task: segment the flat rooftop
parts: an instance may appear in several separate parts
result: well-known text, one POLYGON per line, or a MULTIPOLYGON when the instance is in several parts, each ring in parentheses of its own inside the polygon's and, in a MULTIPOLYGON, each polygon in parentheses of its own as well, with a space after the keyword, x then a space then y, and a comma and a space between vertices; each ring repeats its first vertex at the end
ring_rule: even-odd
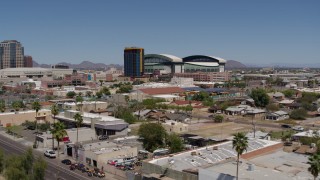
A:
MULTIPOLYGON (((309 166, 307 163, 308 161, 308 156, 300 154, 283 152, 284 151, 280 150, 269 154, 265 155, 254 158, 249 160, 245 160, 241 159, 242 163, 239 166, 239 175, 240 179, 251 179, 268 180, 272 179, 276 180, 279 179, 283 180, 302 179, 313 179, 312 175, 307 170, 309 166), (254 169, 250 170, 249 167, 252 163, 254 169)), ((236 160, 231 162, 223 163, 210 167, 204 170, 210 173, 220 174, 221 173, 230 175, 235 176, 236 174, 236 160)))
MULTIPOLYGON (((231 140, 223 143, 209 146, 189 151, 174 155, 171 157, 164 157, 156 159, 149 161, 149 163, 156 164, 162 166, 166 166, 170 163, 172 169, 176 170, 181 171, 185 169, 202 168, 206 168, 230 158, 236 157, 236 153, 233 149, 231 140), (191 156, 191 152, 195 151, 197 155, 191 156), (214 147, 219 147, 216 149, 212 148, 214 147)), ((246 153, 260 149, 277 144, 279 144, 279 142, 265 140, 259 139, 249 139, 249 145, 248 149, 246 153)))
POLYGON ((100 142, 84 144, 82 147, 87 151, 91 151, 98 155, 101 154, 110 152, 124 150, 132 148, 129 146, 123 146, 112 142, 106 141, 100 141, 100 142))
MULTIPOLYGON (((0 113, 0 117, 2 115, 7 115, 22 114, 34 113, 37 111, 33 110, 26 110, 28 111, 24 111, 10 112, 0 113)), ((42 109, 37 112, 52 112, 50 110, 46 109, 42 109)))

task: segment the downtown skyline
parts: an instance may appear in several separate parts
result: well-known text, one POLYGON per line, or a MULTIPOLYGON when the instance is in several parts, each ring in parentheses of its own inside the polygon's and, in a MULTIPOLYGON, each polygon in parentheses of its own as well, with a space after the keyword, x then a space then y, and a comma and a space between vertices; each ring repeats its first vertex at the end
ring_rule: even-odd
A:
POLYGON ((272 64, 276 63, 293 64, 314 64, 319 62, 320 56, 320 27, 319 23, 320 15, 318 8, 320 4, 318 1, 270 1, 266 2, 246 1, 241 2, 231 1, 203 1, 199 2, 187 1, 163 1, 159 2, 139 1, 134 3, 127 1, 113 2, 97 1, 93 3, 88 1, 46 2, 36 0, 32 1, 2 2, 0 9, 4 14, 11 14, 1 19, 0 40, 19 40, 25 48, 25 54, 33 56, 34 60, 40 63, 52 64, 61 62, 78 63, 85 61, 99 62, 107 64, 123 64, 123 48, 130 46, 136 46, 145 48, 145 54, 156 53, 164 53, 184 57, 190 54, 203 54, 217 56, 229 60, 236 60, 245 64, 272 64), (16 13, 9 13, 14 6, 16 13))

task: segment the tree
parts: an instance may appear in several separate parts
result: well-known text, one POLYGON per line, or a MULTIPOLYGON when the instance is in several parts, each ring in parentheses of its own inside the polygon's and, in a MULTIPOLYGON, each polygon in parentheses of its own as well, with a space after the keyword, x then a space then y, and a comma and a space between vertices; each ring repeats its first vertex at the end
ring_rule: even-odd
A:
POLYGON ((86 95, 87 97, 91 97, 92 95, 92 91, 86 91, 86 95))
POLYGON ((28 148, 26 152, 25 152, 23 157, 22 155, 21 164, 22 166, 25 171, 25 172, 27 175, 32 173, 32 167, 34 160, 33 152, 31 148, 28 148))
POLYGON ((146 150, 151 152, 158 148, 163 147, 165 146, 164 141, 165 143, 166 131, 161 124, 155 123, 144 123, 142 124, 141 124, 138 131, 138 135, 141 137, 143 144, 143 146, 146 150))
POLYGON ((78 109, 78 110, 82 111, 82 107, 83 103, 82 105, 83 101, 83 97, 81 96, 76 96, 76 102, 78 109))
MULTIPOLYGON (((57 105, 55 103, 52 107, 51 105, 51 114, 53 115, 54 125, 55 123, 56 115, 60 114, 59 113, 59 110, 57 105)), ((53 150, 54 148, 54 137, 53 136, 54 136, 52 132, 52 148, 53 150)))
POLYGON ((31 148, 29 148, 24 154, 20 155, 16 155, 8 156, 3 162, 3 158, 0 162, 5 165, 2 169, 7 180, 27 180, 31 179, 36 180, 44 180, 45 172, 45 171, 47 167, 47 163, 41 157, 35 161, 34 160, 34 156, 31 148))
POLYGON ((35 136, 35 145, 34 143, 35 146, 33 147, 37 147, 37 142, 36 137, 38 133, 38 126, 37 117, 38 113, 41 108, 41 106, 39 102, 37 101, 36 101, 32 103, 32 109, 36 111, 35 117, 36 129, 37 134, 35 136))
POLYGON ((45 160, 40 156, 40 158, 39 156, 35 162, 34 161, 33 168, 33 180, 44 180, 45 178, 45 171, 47 167, 47 164, 45 160))
POLYGON ((209 98, 209 94, 206 92, 204 91, 202 91, 196 94, 192 97, 192 100, 201 101, 203 101, 209 98))
POLYGON ((5 176, 7 180, 27 180, 28 178, 28 176, 24 173, 26 172, 22 171, 16 167, 8 167, 7 169, 6 167, 5 176))
POLYGON ((110 91, 107 87, 103 87, 100 91, 101 93, 108 96, 109 95, 111 95, 110 91))
POLYGON ((136 120, 136 118, 132 113, 131 109, 130 109, 126 107, 118 106, 115 113, 115 117, 118 118, 122 119, 126 122, 130 124, 133 124, 136 120))
POLYGON ((216 115, 213 117, 214 121, 214 122, 218 123, 222 123, 222 122, 224 118, 222 115, 216 115))
POLYGON ((182 141, 180 137, 177 134, 173 133, 167 136, 167 144, 170 148, 170 153, 175 153, 180 152, 184 150, 184 146, 182 141))
POLYGON ((281 92, 286 96, 284 97, 291 98, 295 93, 295 91, 291 89, 288 89, 281 92))
POLYGON ((5 102, 4 100, 0 100, 0 110, 1 112, 5 112, 6 107, 5 102))
POLYGON ((250 95, 250 97, 254 100, 256 105, 260 107, 265 107, 268 103, 269 105, 269 97, 264 89, 260 88, 256 89, 253 89, 250 95))
POLYGON ((193 108, 190 104, 186 106, 185 109, 186 112, 192 112, 193 110, 193 108))
POLYGON ((58 158, 59 156, 59 149, 60 151, 59 143, 67 134, 66 129, 65 131, 65 126, 64 124, 60 122, 56 122, 53 126, 52 132, 50 133, 53 133, 55 139, 57 140, 58 144, 58 158))
POLYGON ((5 168, 4 163, 4 153, 2 149, 0 149, 0 173, 1 175, 4 170, 4 166, 5 168))
POLYGON ((74 98, 75 95, 76 97, 76 93, 74 91, 70 91, 68 92, 67 92, 66 96, 69 98, 74 98))
POLYGON ((79 144, 78 139, 78 132, 79 126, 80 128, 83 122, 83 116, 82 118, 81 114, 77 113, 74 115, 75 122, 76 121, 77 132, 76 147, 75 145, 76 149, 75 147, 76 151, 76 158, 78 161, 78 149, 79 145, 78 142, 79 144))
POLYGON ((320 170, 320 154, 315 154, 311 156, 307 159, 310 161, 306 162, 311 166, 308 169, 309 172, 314 176, 314 180, 316 180, 317 176, 318 177, 320 170))
POLYGON ((280 110, 279 109, 279 107, 275 104, 268 104, 266 107, 267 110, 273 112, 280 110))
POLYGON ((96 95, 99 100, 102 96, 102 93, 103 92, 100 91, 96 92, 96 95))
POLYGON ((290 114, 290 118, 297 120, 303 120, 305 119, 307 115, 307 111, 304 109, 294 109, 296 110, 292 110, 290 114))
POLYGON ((237 153, 237 164, 236 179, 238 180, 239 164, 240 155, 242 155, 244 151, 247 151, 248 145, 248 138, 246 137, 244 133, 242 133, 240 132, 235 134, 233 139, 232 142, 233 150, 234 148, 237 153))
POLYGON ((101 87, 103 83, 103 80, 99 80, 100 84, 101 87))
POLYGON ((140 113, 142 109, 143 111, 144 107, 144 106, 142 102, 136 101, 134 103, 133 101, 133 105, 132 103, 130 107, 133 111, 138 111, 138 120, 140 120, 140 113))
POLYGON ((25 106, 22 101, 14 101, 14 103, 13 101, 11 105, 13 109, 14 108, 16 111, 19 111, 19 109, 25 107, 25 106))

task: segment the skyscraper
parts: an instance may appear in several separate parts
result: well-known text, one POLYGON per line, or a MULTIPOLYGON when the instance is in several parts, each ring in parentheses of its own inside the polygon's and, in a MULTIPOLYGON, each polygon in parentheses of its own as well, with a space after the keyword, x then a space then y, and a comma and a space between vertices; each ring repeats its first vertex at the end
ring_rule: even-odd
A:
POLYGON ((24 56, 24 67, 33 67, 33 60, 32 56, 24 56))
POLYGON ((0 43, 0 69, 9 68, 24 67, 24 48, 21 43, 15 40, 7 40, 0 43))
POLYGON ((124 49, 124 73, 126 77, 139 77, 143 76, 144 72, 144 49, 142 48, 133 47, 129 47, 124 49))

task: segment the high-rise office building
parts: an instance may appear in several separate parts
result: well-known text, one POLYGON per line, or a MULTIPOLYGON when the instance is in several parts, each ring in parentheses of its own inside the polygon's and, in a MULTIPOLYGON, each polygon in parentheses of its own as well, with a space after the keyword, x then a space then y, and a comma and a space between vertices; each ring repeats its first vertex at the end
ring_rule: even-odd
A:
POLYGON ((126 77, 139 77, 143 76, 144 72, 144 49, 142 48, 133 47, 129 47, 124 49, 124 73, 126 77))
POLYGON ((1 55, 0 62, 0 69, 10 68, 23 67, 24 67, 24 48, 21 43, 15 40, 7 40, 0 43, 0 57, 1 55))
POLYGON ((32 56, 24 56, 24 67, 33 67, 33 60, 32 56))

